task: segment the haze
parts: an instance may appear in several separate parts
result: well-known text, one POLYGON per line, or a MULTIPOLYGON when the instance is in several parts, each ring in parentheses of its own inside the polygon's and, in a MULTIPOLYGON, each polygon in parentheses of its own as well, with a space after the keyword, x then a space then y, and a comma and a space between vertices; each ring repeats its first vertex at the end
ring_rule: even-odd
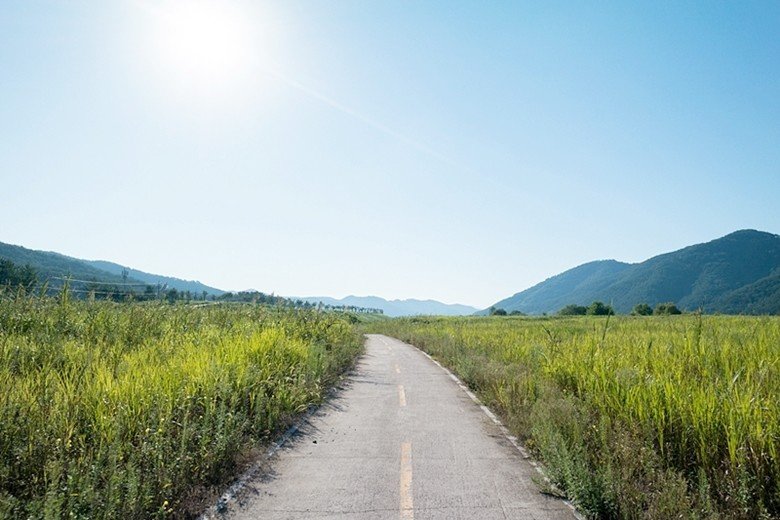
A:
POLYGON ((499 3, 320 1, 302 2, 22 1, 0 4, 0 241, 87 258, 112 260, 141 270, 199 280, 223 289, 255 289, 289 295, 373 294, 387 298, 428 298, 483 307, 571 267, 594 259, 613 258, 630 262, 748 228, 780 232, 780 188, 780 4, 773 2, 728 3, 620 3, 611 6, 513 2, 499 3))

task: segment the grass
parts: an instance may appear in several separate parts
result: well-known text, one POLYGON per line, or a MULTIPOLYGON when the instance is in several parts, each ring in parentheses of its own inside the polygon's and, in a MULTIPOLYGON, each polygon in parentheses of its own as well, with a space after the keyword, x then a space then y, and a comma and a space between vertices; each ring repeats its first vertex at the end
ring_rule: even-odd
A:
POLYGON ((771 518, 780 515, 780 319, 773 317, 682 316, 678 317, 486 318, 411 318, 372 323, 366 328, 413 343, 449 366, 507 421, 508 425, 545 463, 551 478, 590 516, 605 518, 771 518))
POLYGON ((361 339, 346 316, 276 309, 248 305, 191 307, 160 304, 123 304, 69 301, 66 295, 61 300, 0 297, 0 518, 161 518, 184 515, 187 497, 195 487, 222 482, 234 472, 236 456, 251 443, 279 431, 292 417, 323 397, 324 390, 351 364, 361 348, 361 339))

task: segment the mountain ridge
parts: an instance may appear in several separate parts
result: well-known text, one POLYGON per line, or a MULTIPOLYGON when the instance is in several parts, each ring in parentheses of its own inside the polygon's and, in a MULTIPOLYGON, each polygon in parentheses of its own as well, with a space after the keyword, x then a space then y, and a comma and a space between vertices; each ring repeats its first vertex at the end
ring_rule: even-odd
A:
POLYGON ((86 260, 51 251, 45 251, 30 249, 23 246, 0 242, 0 258, 9 260, 19 265, 31 265, 37 272, 41 282, 47 282, 54 288, 63 284, 66 278, 80 281, 71 283, 71 287, 79 290, 84 288, 86 283, 81 281, 109 284, 165 285, 169 289, 174 289, 200 294, 205 290, 210 295, 219 296, 226 291, 205 285, 200 282, 185 280, 169 276, 153 274, 123 266, 117 263, 99 260, 86 260), (127 278, 121 273, 127 268, 127 278))
MULTIPOLYGON (((94 267, 79 259, 51 251, 43 251, 26 248, 22 246, 0 242, 0 258, 9 260, 18 265, 30 265, 35 268, 41 282, 64 281, 59 279, 69 278, 117 284, 126 282, 121 275, 116 275, 94 267)), ((139 280, 129 279, 130 282, 142 282, 139 280)), ((53 285, 61 285, 60 282, 53 285)))
POLYGON ((169 288, 173 288, 179 291, 189 291, 196 294, 199 294, 205 291, 209 295, 219 296, 225 293, 226 291, 206 285, 199 281, 193 280, 188 280, 175 277, 150 273, 127 267, 121 265, 113 262, 102 260, 81 260, 84 262, 97 268, 110 273, 120 275, 124 269, 127 269, 129 277, 151 285, 165 285, 169 288))
POLYGON ((589 262, 549 278, 534 286, 498 302, 493 306, 510 311, 516 310, 529 314, 555 313, 567 304, 585 305, 597 300, 611 304, 617 312, 628 313, 638 302, 653 305, 671 301, 683 309, 727 313, 780 313, 780 277, 780 247, 780 235, 748 229, 737 231, 711 241, 654 256, 642 262, 630 264, 612 260, 589 262))

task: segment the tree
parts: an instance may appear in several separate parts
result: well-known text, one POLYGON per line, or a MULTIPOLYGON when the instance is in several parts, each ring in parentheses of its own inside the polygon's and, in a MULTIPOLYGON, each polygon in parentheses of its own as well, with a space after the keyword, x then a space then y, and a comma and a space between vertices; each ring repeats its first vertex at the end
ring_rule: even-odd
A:
POLYGON ((573 304, 569 304, 558 311, 558 315, 566 316, 585 315, 587 311, 586 307, 573 304))
POLYGON ((491 307, 490 310, 490 315, 493 316, 506 316, 507 314, 506 310, 499 308, 491 307))
POLYGON ((37 273, 35 269, 29 264, 27 264, 17 271, 17 278, 18 284, 24 286, 26 290, 32 289, 37 283, 37 273))
POLYGON ((631 315, 638 316, 648 316, 653 314, 653 309, 646 303, 641 303, 634 306, 633 310, 631 311, 631 315))
POLYGON ((26 291, 31 289, 37 284, 37 275, 36 271, 31 265, 19 266, 8 260, 2 259, 0 262, 0 285, 12 287, 23 287, 26 291))
POLYGON ((615 315, 614 311, 612 307, 603 303, 599 301, 595 301, 587 308, 586 313, 588 315, 595 315, 599 316, 604 315, 615 315))
POLYGON ((176 288, 172 288, 166 292, 166 298, 169 303, 174 303, 180 297, 179 293, 176 288))
POLYGON ((526 316, 526 314, 521 311, 517 310, 514 310, 509 313, 510 316, 526 316))
POLYGON ((668 302, 666 303, 661 303, 656 306, 653 312, 654 315, 678 315, 683 313, 673 302, 668 302))

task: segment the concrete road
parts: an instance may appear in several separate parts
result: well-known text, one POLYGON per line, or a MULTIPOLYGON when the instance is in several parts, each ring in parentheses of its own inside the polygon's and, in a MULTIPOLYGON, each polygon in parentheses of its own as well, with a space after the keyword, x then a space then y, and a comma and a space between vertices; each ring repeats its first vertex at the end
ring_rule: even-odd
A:
POLYGON ((446 373, 418 350, 397 340, 378 335, 369 335, 365 352, 342 391, 305 422, 298 433, 272 458, 262 476, 252 479, 229 507, 227 517, 231 519, 447 519, 572 519, 575 515, 563 501, 541 494, 532 479, 538 479, 538 474, 504 436, 502 432, 446 373))

